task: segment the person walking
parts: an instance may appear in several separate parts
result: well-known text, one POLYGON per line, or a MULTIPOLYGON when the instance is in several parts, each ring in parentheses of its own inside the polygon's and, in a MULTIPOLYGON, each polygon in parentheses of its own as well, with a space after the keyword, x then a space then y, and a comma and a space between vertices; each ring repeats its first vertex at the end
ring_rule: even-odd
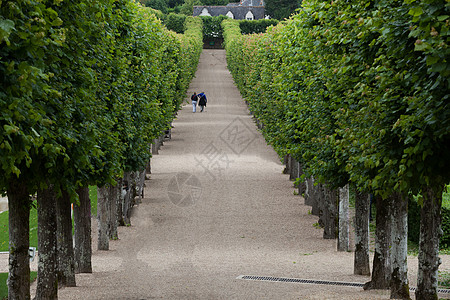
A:
POLYGON ((194 93, 191 97, 191 99, 193 107, 193 113, 197 112, 196 111, 196 109, 198 98, 198 97, 195 91, 194 93))
POLYGON ((207 100, 206 96, 203 91, 202 93, 198 94, 198 97, 200 97, 199 101, 199 105, 201 108, 201 112, 205 111, 204 110, 205 105, 206 107, 207 100))

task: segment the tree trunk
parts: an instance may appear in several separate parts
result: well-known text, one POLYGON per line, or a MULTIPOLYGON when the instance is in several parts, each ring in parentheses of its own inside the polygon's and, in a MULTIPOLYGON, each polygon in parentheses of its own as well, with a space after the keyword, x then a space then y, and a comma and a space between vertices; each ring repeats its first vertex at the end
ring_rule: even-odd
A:
POLYGON ((439 241, 441 234, 441 222, 442 218, 441 214, 442 196, 442 188, 435 191, 432 188, 428 187, 423 191, 424 202, 421 211, 419 254, 418 284, 415 294, 417 300, 438 299, 437 289, 438 281, 438 269, 441 262, 439 256, 439 241))
POLYGON ((315 185, 315 180, 312 176, 311 179, 311 185, 310 183, 311 189, 311 194, 310 192, 311 200, 311 204, 312 208, 311 210, 311 214, 316 216, 320 216, 321 204, 321 185, 319 184, 315 185))
POLYGON ((124 213, 124 219, 126 224, 129 225, 131 224, 131 211, 132 207, 136 204, 136 198, 138 195, 140 191, 139 192, 140 172, 138 171, 130 171, 132 172, 128 172, 128 178, 127 176, 129 187, 128 193, 127 196, 129 196, 125 198, 124 213))
POLYGON ((79 205, 74 205, 74 228, 75 246, 74 250, 75 264, 75 273, 92 273, 92 261, 91 263, 92 251, 91 226, 91 204, 89 196, 89 187, 86 187, 78 189, 79 201, 79 205))
MULTIPOLYGON (((306 186, 307 182, 306 179, 304 180, 299 181, 298 187, 298 191, 299 195, 304 197, 305 201, 305 205, 306 203, 306 186)), ((299 163, 299 167, 298 176, 300 179, 304 173, 302 164, 299 163)))
POLYGON ((319 183, 315 188, 315 194, 317 199, 318 213, 319 218, 318 222, 321 227, 324 229, 327 221, 326 207, 325 204, 326 200, 325 193, 325 188, 323 184, 319 183))
POLYGON ((30 299, 30 283, 29 252, 29 225, 30 203, 30 199, 26 184, 27 183, 21 182, 17 178, 13 178, 9 182, 7 193, 8 197, 9 223, 9 268, 8 291, 8 300, 25 300, 30 299))
POLYGON ((349 251, 349 193, 349 188, 348 184, 339 190, 339 231, 337 249, 339 251, 349 251))
POLYGON ((108 212, 108 236, 110 240, 117 240, 118 238, 118 232, 117 209, 117 202, 119 201, 121 192, 121 185, 119 184, 120 180, 119 180, 117 184, 115 186, 109 185, 109 189, 108 212))
POLYGON ((60 287, 72 287, 76 286, 75 275, 74 250, 73 247, 72 224, 71 211, 71 204, 69 196, 67 192, 63 191, 61 197, 57 199, 56 205, 57 227, 57 248, 58 270, 58 282, 60 287))
POLYGON ((290 180, 295 181, 299 176, 299 168, 298 163, 291 155, 290 172, 290 180))
POLYGON ((324 198, 323 201, 324 223, 323 239, 335 239, 336 237, 337 229, 336 224, 337 226, 336 211, 337 195, 337 191, 329 188, 327 185, 323 185, 324 198))
POLYGON ((117 212, 116 216, 117 218, 117 225, 120 226, 125 226, 124 216, 123 215, 123 211, 125 200, 126 195, 128 190, 128 182, 126 176, 126 172, 123 179, 122 177, 118 182, 118 184, 120 188, 118 197, 118 201, 116 206, 117 212))
POLYGON ((407 236, 408 228, 407 224, 408 208, 408 202, 406 198, 396 192, 393 196, 391 220, 391 231, 392 245, 391 249, 392 269, 390 288, 391 288, 391 298, 400 299, 410 299, 408 279, 407 276, 407 236))
POLYGON ((156 139, 154 139, 152 144, 151 147, 151 153, 154 154, 158 154, 159 147, 158 142, 158 140, 156 139))
POLYGON ((49 186, 48 189, 39 191, 37 195, 38 232, 38 247, 39 255, 37 285, 36 295, 35 300, 46 300, 57 299, 58 282, 57 277, 57 231, 56 208, 56 194, 52 186, 49 186))
POLYGON ((144 196, 144 191, 145 179, 146 171, 145 169, 141 170, 143 171, 137 172, 138 177, 136 191, 137 189, 137 196, 138 198, 137 203, 142 203, 142 200, 144 196))
POLYGON ((291 157, 288 153, 284 158, 285 169, 283 170, 283 174, 290 174, 291 166, 291 157))
POLYGON ((151 160, 150 158, 146 166, 146 174, 151 174, 151 160))
POLYGON ((132 201, 134 198, 134 190, 133 177, 132 172, 128 172, 126 173, 125 173, 124 177, 127 183, 127 188, 123 204, 123 220, 125 225, 127 226, 131 224, 130 222, 131 212, 132 201))
POLYGON ((108 203, 109 199, 108 194, 108 184, 102 187, 98 187, 97 191, 98 195, 97 200, 97 210, 98 232, 98 241, 97 246, 98 250, 109 250, 108 222, 108 216, 109 212, 108 207, 108 203))
POLYGON ((371 281, 367 282, 364 286, 364 290, 379 289, 390 289, 391 265, 390 252, 391 238, 390 221, 389 223, 390 213, 391 199, 389 198, 385 200, 378 196, 376 198, 376 233, 375 250, 373 262, 373 269, 371 281))
POLYGON ((357 191, 356 193, 355 206, 355 245, 354 268, 354 275, 363 275, 370 276, 369 248, 369 211, 370 199, 368 194, 357 191))
POLYGON ((313 188, 314 190, 314 181, 312 176, 306 179, 305 198, 305 205, 314 206, 313 193, 314 193, 313 188))

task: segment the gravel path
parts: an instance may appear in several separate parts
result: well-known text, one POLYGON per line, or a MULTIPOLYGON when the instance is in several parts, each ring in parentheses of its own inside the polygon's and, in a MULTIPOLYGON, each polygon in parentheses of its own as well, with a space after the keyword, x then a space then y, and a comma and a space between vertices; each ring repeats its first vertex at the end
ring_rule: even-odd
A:
MULTIPOLYGON (((364 291, 360 288, 307 284, 254 281, 236 279, 240 274, 365 283, 369 277, 353 275, 353 253, 336 252, 336 241, 322 239, 322 230, 312 226, 318 219, 308 213, 310 208, 304 205, 301 197, 295 196, 292 182, 282 173, 283 167, 276 154, 265 142, 248 113, 247 109, 226 68, 225 52, 221 50, 203 50, 196 75, 188 93, 204 91, 209 99, 206 112, 192 113, 191 105, 186 104, 175 121, 171 140, 167 141, 152 161, 151 180, 146 181, 145 197, 142 203, 133 209, 132 227, 120 228, 119 240, 110 242, 111 251, 94 251, 93 260, 94 274, 77 274, 77 287, 60 289, 59 299, 389 299, 389 291, 364 291)), ((412 257, 409 263, 413 286, 416 260, 412 257)), ((444 267, 450 271, 449 258, 444 256, 444 267)))

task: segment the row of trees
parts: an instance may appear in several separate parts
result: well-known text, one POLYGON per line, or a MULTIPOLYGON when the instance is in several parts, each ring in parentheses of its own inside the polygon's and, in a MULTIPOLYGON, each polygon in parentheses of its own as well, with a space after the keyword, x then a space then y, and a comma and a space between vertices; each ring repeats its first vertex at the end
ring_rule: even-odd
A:
POLYGON ((236 22, 228 19, 223 22, 228 65, 237 85, 258 120, 264 125, 262 130, 267 140, 281 156, 290 155, 300 163, 307 179, 311 176, 332 190, 352 183, 359 192, 374 193, 379 206, 388 209, 384 214, 389 219, 390 228, 377 223, 377 239, 372 280, 368 288, 391 288, 391 297, 406 299, 410 297, 407 276, 407 198, 419 194, 422 207, 421 217, 418 286, 416 292, 417 299, 437 299, 437 277, 442 195, 443 188, 450 180, 450 105, 448 89, 450 84, 448 41, 449 21, 449 4, 442 0, 418 1, 313 1, 304 2, 298 14, 264 34, 242 36, 236 22), (388 236, 392 239, 392 249, 388 247, 381 239, 388 236))
MULTIPOLYGON (((0 91, 0 192, 8 195, 10 239, 9 278, 8 283, 9 299, 30 299, 29 238, 29 212, 33 195, 37 194, 39 255, 37 299, 56 299, 58 285, 75 285, 74 270, 90 272, 90 225, 82 222, 90 222, 89 199, 86 195, 88 185, 119 186, 124 173, 143 170, 150 159, 150 145, 169 125, 184 98, 188 85, 194 74, 202 47, 201 20, 190 17, 186 21, 186 33, 178 34, 167 30, 149 9, 141 7, 131 0, 91 0, 57 1, 9 0, 0 2, 0 73, 2 85, 0 91), (75 202, 75 246, 76 260, 73 252, 70 208, 71 202, 75 202)), ((117 200, 107 196, 100 208, 117 200)), ((106 233, 111 237, 114 230, 109 226, 106 233)))

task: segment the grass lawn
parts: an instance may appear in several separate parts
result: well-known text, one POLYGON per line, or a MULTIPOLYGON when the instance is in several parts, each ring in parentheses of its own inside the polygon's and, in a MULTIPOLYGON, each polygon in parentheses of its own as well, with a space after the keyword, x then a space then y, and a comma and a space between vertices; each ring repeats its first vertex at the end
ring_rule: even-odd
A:
MULTIPOLYGON (((0 251, 8 252, 9 236, 8 215, 7 211, 0 213, 0 251)), ((30 247, 37 247, 37 211, 35 207, 36 201, 32 204, 34 204, 30 212, 30 247)), ((93 216, 96 216, 97 210, 97 189, 94 185, 89 188, 91 203, 91 211, 93 216)))
MULTIPOLYGON (((0 251, 4 252, 8 252, 9 242, 9 236, 8 215, 8 211, 0 213, 0 251)), ((30 211, 30 247, 37 247, 37 211, 35 207, 32 207, 30 211)))
MULTIPOLYGON (((0 213, 0 250, 5 252, 9 251, 9 235, 8 216, 8 212, 7 211, 0 213)), ((37 211, 34 205, 30 211, 30 247, 37 247, 37 211)), ((8 291, 6 281, 9 273, 0 273, 0 299, 6 299, 8 295, 8 291)), ((97 212, 97 189, 95 186, 91 186, 89 190, 91 202, 91 212, 92 216, 96 216, 97 212)), ((34 281, 37 275, 37 272, 31 272, 31 281, 34 281)))
MULTIPOLYGON (((8 291, 6 282, 8 277, 8 273, 0 273, 0 299, 7 299, 8 295, 8 291)), ((37 272, 32 271, 30 274, 30 282, 32 282, 36 279, 37 275, 37 272)))

